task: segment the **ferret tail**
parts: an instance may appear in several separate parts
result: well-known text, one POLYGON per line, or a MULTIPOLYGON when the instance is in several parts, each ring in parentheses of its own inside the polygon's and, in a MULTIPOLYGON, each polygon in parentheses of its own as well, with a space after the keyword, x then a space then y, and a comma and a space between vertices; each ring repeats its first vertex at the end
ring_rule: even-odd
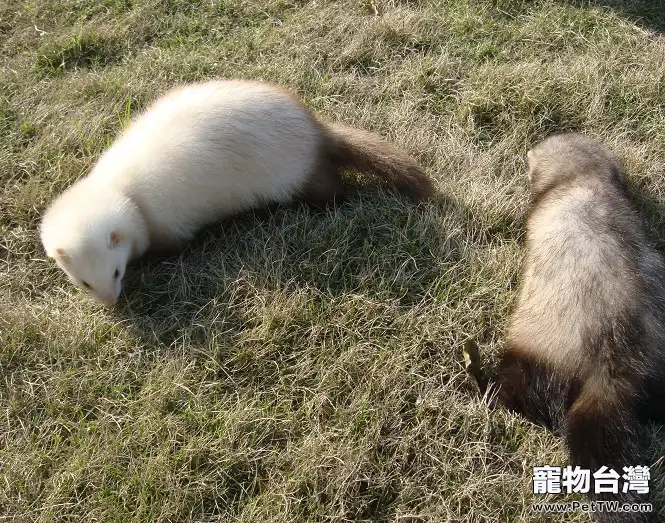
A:
POLYGON ((417 163, 403 151, 374 134, 369 132, 352 128, 344 125, 324 123, 328 141, 327 146, 334 162, 339 166, 354 168, 362 172, 371 173, 393 185, 401 191, 416 200, 424 200, 431 196, 435 190, 431 181, 417 163))
MULTIPOLYGON (((611 379, 601 381, 592 379, 585 383, 584 388, 568 412, 563 429, 565 442, 570 454, 572 467, 578 466, 591 471, 589 497, 590 501, 603 501, 625 503, 648 503, 648 496, 630 490, 623 492, 623 480, 618 481, 619 493, 595 493, 593 473, 602 467, 615 470, 621 478, 625 472, 623 467, 630 467, 647 465, 641 462, 641 423, 638 417, 635 404, 636 391, 627 384, 611 379)), ((639 523, 652 521, 649 513, 608 511, 595 512, 596 521, 604 523, 639 523)))

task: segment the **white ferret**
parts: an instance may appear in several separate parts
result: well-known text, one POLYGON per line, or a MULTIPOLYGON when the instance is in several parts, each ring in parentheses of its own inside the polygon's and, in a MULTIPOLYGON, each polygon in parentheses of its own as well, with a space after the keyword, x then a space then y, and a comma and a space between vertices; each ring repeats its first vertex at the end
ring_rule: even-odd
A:
POLYGON ((293 96, 277 87, 263 83, 240 81, 210 81, 178 87, 158 100, 133 122, 101 157, 88 176, 78 181, 55 200, 46 212, 40 226, 41 239, 48 256, 53 258, 75 284, 90 291, 96 299, 110 307, 117 301, 127 263, 151 250, 177 250, 203 227, 238 212, 272 203, 283 203, 300 200, 319 205, 343 196, 345 187, 341 175, 342 168, 351 167, 380 176, 415 198, 426 198, 433 190, 430 180, 410 157, 374 134, 319 121, 293 96))

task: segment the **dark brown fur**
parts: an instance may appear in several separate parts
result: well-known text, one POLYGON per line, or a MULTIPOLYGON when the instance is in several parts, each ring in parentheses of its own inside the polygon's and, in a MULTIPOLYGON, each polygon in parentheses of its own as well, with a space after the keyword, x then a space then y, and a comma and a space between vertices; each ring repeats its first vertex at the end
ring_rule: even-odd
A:
MULTIPOLYGON (((403 151, 375 134, 340 124, 335 124, 322 121, 314 113, 309 112, 310 117, 320 129, 321 141, 319 156, 309 181, 302 190, 301 199, 306 202, 317 207, 324 207, 330 203, 336 203, 357 192, 357 188, 343 181, 343 171, 347 169, 355 169, 363 173, 371 174, 393 186, 414 200, 419 201, 429 199, 435 192, 434 185, 418 164, 403 151)), ((302 106, 300 99, 286 89, 281 89, 283 93, 302 106)))
POLYGON ((433 184, 416 162, 401 150, 374 134, 339 124, 330 124, 318 122, 322 133, 321 153, 311 178, 303 191, 305 200, 315 205, 321 206, 329 202, 336 201, 356 190, 342 180, 342 173, 346 169, 355 169, 361 172, 373 174, 417 201, 429 198, 434 192, 433 184))

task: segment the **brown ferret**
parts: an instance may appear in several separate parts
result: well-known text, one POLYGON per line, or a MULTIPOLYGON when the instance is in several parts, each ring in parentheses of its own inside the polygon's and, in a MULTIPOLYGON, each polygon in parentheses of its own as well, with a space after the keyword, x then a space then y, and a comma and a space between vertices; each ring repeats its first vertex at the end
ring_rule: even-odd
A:
MULTIPOLYGON (((503 352, 498 367, 488 378, 497 391, 491 402, 519 413, 563 436, 572 464, 594 472, 602 466, 613 468, 622 476, 624 467, 644 465, 640 453, 642 424, 651 418, 663 422, 665 409, 665 263, 662 256, 650 245, 643 220, 628 194, 624 175, 615 158, 598 142, 576 133, 549 137, 529 151, 527 157, 532 199, 526 222, 526 256, 521 285, 510 320, 503 352)), ((650 521, 647 513, 595 512, 598 522, 635 522, 650 521)), ((645 502, 648 497, 631 492, 614 494, 589 494, 591 501, 645 502)))

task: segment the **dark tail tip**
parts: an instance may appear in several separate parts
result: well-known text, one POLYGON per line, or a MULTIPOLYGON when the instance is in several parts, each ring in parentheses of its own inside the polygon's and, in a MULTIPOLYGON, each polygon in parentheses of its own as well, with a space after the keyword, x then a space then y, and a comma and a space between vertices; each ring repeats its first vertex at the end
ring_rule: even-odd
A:
MULTIPOLYGON (((645 466, 641 461, 642 427, 634 406, 635 391, 629 390, 618 390, 609 385, 602 387, 595 386, 590 389, 588 385, 569 411, 564 429, 564 436, 571 458, 571 465, 590 470, 592 475, 603 467, 614 470, 621 478, 625 472, 623 467, 645 466)), ((593 484, 588 496, 590 500, 623 503, 645 503, 649 501, 649 496, 629 489, 623 493, 623 482, 619 481, 618 493, 598 493, 594 491, 593 484)), ((605 523, 651 522, 650 513, 630 512, 596 512, 596 520, 605 523)))
POLYGON ((338 124, 324 124, 328 137, 328 148, 335 162, 341 167, 351 167, 363 172, 372 174, 392 185, 405 194, 417 201, 422 201, 431 198, 435 192, 434 184, 419 165, 406 153, 373 133, 338 124))

